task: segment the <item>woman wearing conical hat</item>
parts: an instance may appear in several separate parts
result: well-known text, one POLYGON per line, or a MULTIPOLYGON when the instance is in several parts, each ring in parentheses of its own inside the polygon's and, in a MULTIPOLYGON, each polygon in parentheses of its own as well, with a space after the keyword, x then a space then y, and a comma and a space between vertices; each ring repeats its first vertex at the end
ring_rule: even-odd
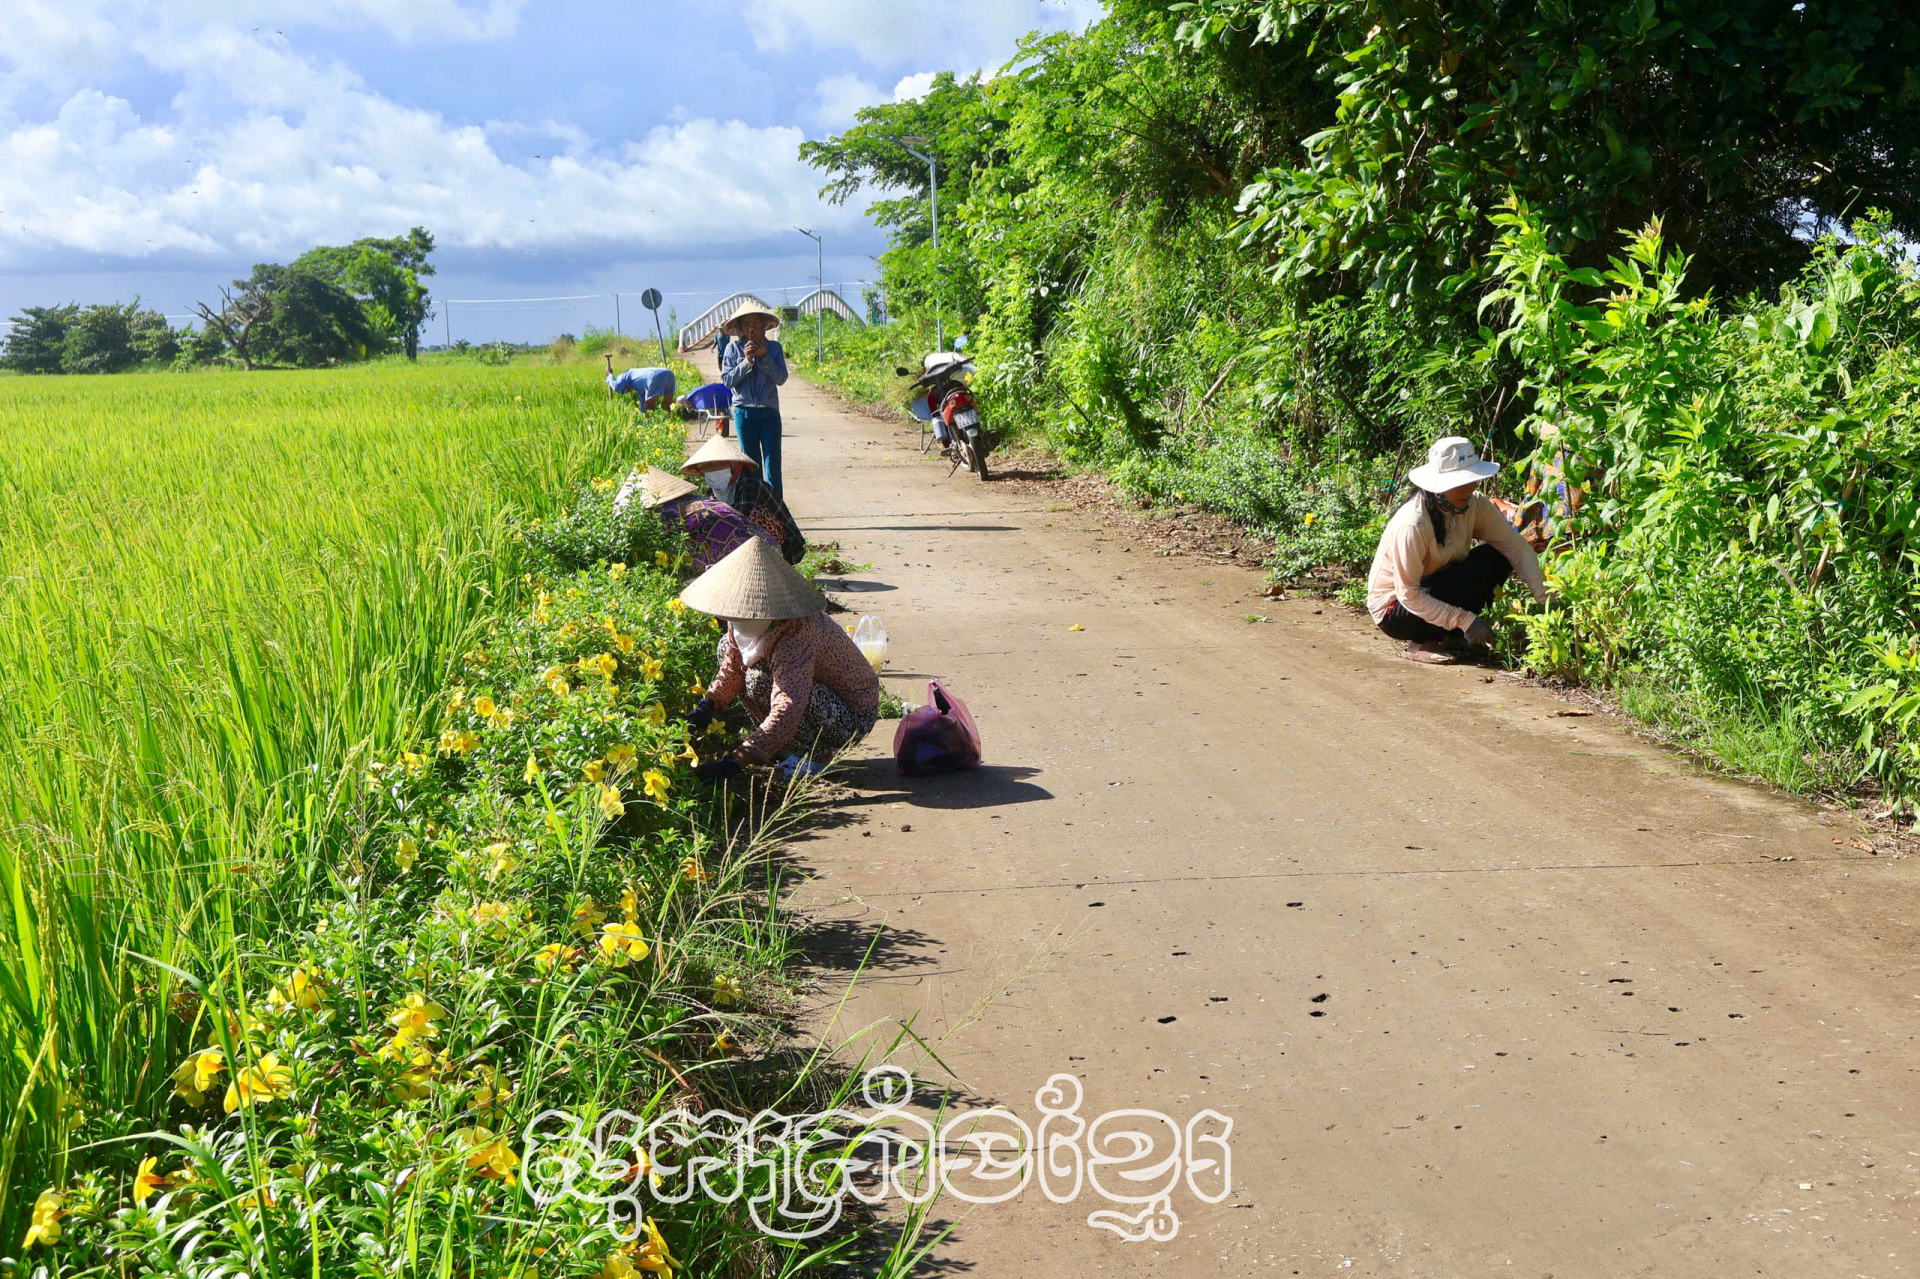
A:
POLYGON ((774 534, 766 528, 751 522, 723 501, 699 496, 700 490, 690 481, 650 466, 643 471, 636 469, 627 477, 614 501, 614 510, 619 513, 636 497, 644 507, 655 511, 667 527, 683 532, 687 554, 696 571, 705 572, 749 539, 759 536, 777 545, 774 534))
POLYGON ((826 599, 767 542, 755 536, 685 588, 679 598, 688 607, 711 614, 726 624, 718 646, 718 670, 709 690, 688 715, 690 727, 704 729, 716 714, 740 699, 758 724, 731 753, 694 770, 704 781, 725 781, 750 766, 777 760, 785 774, 811 775, 872 730, 878 714, 878 676, 846 632, 825 614, 826 599))
POLYGON ((806 552, 806 542, 784 501, 763 479, 758 464, 731 438, 714 436, 688 458, 681 469, 683 475, 704 478, 715 496, 770 533, 789 564, 798 564, 806 552))

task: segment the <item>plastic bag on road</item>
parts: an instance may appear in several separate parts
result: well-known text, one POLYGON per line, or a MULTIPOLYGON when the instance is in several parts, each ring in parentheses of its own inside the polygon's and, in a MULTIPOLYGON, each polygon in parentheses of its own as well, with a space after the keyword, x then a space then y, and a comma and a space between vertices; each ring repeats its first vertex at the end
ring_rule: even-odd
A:
POLYGON ((862 615, 853 631, 854 642, 877 674, 884 664, 888 649, 888 637, 884 625, 878 617, 862 615))

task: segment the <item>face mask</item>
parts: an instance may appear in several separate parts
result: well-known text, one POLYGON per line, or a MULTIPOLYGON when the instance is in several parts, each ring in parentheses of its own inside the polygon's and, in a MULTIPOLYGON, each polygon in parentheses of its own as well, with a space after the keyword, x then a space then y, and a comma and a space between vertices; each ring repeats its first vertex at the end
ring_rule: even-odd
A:
POLYGON ((706 478, 712 492, 724 499, 730 495, 734 480, 734 474, 730 468, 715 468, 706 472, 706 478))
POLYGON ((737 635, 747 639, 756 639, 762 636, 774 623, 767 619, 730 619, 730 625, 737 635))

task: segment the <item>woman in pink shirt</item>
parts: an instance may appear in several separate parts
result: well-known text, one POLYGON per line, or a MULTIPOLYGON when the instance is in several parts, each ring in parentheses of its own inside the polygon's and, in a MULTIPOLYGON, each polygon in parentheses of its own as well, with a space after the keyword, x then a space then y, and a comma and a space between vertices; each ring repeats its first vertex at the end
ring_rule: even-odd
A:
POLYGON ((1482 615, 1507 577, 1516 573, 1543 605, 1546 599, 1544 579, 1536 553, 1486 496, 1477 492, 1478 485, 1498 472, 1499 465, 1479 458, 1469 439, 1448 436, 1431 446, 1428 462, 1409 473, 1416 492, 1389 520, 1373 560, 1368 587, 1368 611, 1386 635, 1407 642, 1407 658, 1434 664, 1452 664, 1460 653, 1490 646, 1492 629, 1482 615))

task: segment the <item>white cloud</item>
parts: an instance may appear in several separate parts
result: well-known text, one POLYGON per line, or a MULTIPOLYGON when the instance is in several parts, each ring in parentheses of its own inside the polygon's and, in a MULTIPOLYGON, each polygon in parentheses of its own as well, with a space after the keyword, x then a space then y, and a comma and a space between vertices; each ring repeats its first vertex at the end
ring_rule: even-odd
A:
POLYGON ((1105 7, 1097 0, 922 0, 909 8, 895 0, 747 0, 748 26, 760 47, 785 50, 799 44, 852 49, 872 65, 890 67, 925 59, 930 51, 966 49, 974 61, 996 66, 1012 54, 1018 38, 1033 30, 1078 29, 1099 18, 1105 7))
POLYGON ((897 103, 916 101, 925 97, 930 91, 938 73, 931 71, 924 71, 904 77, 898 81, 893 90, 893 100, 897 103))
MULTIPOLYGON (((465 125, 378 94, 348 68, 302 59, 281 36, 211 21, 196 28, 118 36, 154 70, 181 79, 166 120, 144 119, 127 100, 87 87, 70 93, 52 117, 0 125, 0 270, 46 269, 63 259, 193 257, 222 261, 284 256, 311 246, 426 225, 445 246, 487 250, 650 249, 716 245, 778 233, 794 222, 850 228, 861 222, 863 207, 822 208, 815 193, 820 177, 796 157, 802 130, 702 119, 657 126, 638 141, 610 151, 571 126, 550 125, 530 130, 555 139, 551 156, 516 162, 497 153, 489 136, 524 135, 527 125, 465 125)), ((403 26, 417 33, 437 13, 440 30, 479 36, 513 5, 427 0, 403 26)), ((374 21, 371 0, 335 0, 298 5, 282 0, 254 7, 374 21)), ((35 37, 66 40, 76 28, 35 37)))
POLYGON ((856 111, 884 100, 881 90, 871 82, 853 74, 840 74, 823 79, 816 88, 818 103, 810 115, 811 122, 825 131, 836 132, 856 123, 856 111))

